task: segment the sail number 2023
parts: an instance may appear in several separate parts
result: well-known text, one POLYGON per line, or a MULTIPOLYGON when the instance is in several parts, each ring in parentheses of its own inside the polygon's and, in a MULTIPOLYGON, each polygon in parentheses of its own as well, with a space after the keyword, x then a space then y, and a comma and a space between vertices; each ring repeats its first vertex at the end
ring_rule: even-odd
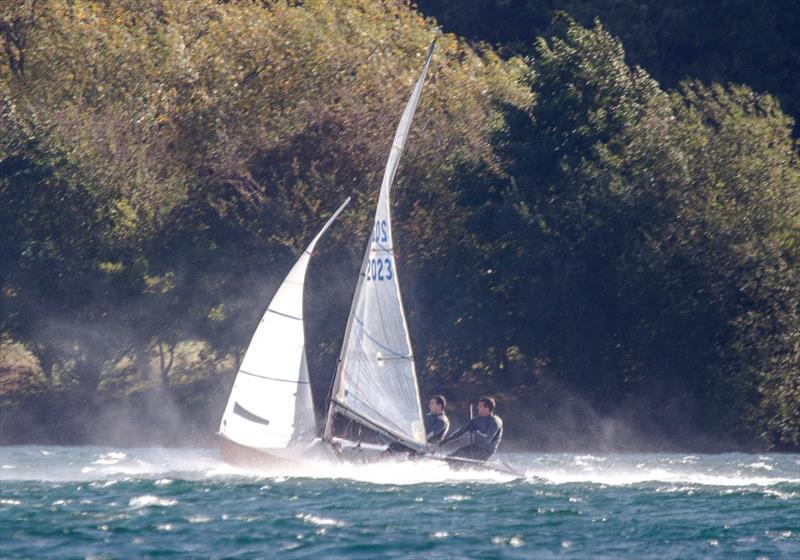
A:
POLYGON ((378 281, 391 280, 393 276, 392 262, 390 258, 372 258, 367 261, 367 264, 365 275, 367 281, 378 281))
MULTIPOLYGON (((391 280, 393 276, 392 262, 390 258, 370 258, 367 262, 365 276, 368 281, 378 281, 391 280)), ((388 227, 387 220, 376 220, 372 235, 372 240, 378 244, 388 242, 388 227)))

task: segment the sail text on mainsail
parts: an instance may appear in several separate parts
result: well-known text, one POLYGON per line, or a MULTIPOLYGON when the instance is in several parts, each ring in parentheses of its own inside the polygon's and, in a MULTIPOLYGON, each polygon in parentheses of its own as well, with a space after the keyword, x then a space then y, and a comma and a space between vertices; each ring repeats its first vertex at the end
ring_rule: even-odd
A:
POLYGON ((336 414, 345 416, 412 449, 423 450, 426 444, 414 360, 399 288, 391 223, 391 188, 409 132, 435 46, 435 40, 430 46, 423 68, 405 108, 395 135, 382 182, 373 227, 363 261, 347 325, 343 344, 333 381, 325 430, 325 439, 331 442, 336 414))

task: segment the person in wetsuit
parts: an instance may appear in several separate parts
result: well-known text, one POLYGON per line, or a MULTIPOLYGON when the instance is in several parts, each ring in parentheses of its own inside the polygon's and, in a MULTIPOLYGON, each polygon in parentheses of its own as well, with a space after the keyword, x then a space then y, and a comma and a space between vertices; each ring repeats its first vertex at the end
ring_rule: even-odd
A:
POLYGON ((442 395, 433 395, 428 402, 429 412, 424 419, 424 424, 426 435, 426 439, 429 444, 434 444, 438 443, 446 436, 449 429, 449 420, 444 412, 446 401, 442 395))
POLYGON ((494 414, 496 403, 494 399, 489 397, 480 397, 477 406, 478 416, 472 419, 468 423, 440 441, 440 444, 444 444, 455 439, 468 432, 471 432, 471 443, 458 449, 447 457, 462 458, 483 461, 488 460, 496 451, 502 438, 503 428, 502 418, 494 414))
MULTIPOLYGON (((444 411, 446 404, 445 398, 441 395, 434 395, 428 402, 429 412, 424 418, 424 425, 427 443, 436 444, 446 435, 449 428, 449 421, 444 411)), ((412 457, 418 455, 417 451, 413 450, 398 442, 394 442, 389 444, 387 448, 381 455, 383 458, 404 454, 412 457)))

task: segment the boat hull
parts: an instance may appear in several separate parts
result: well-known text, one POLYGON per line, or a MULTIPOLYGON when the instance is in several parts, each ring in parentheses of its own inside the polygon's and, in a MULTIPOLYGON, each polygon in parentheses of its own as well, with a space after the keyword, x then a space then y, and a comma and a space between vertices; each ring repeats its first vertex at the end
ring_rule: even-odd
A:
POLYGON ((389 460, 431 461, 445 463, 451 470, 466 471, 493 472, 513 476, 517 478, 524 478, 525 474, 520 472, 513 467, 495 458, 485 461, 466 458, 445 456, 439 453, 417 453, 389 452, 386 445, 378 445, 354 442, 339 438, 334 438, 331 443, 339 459, 344 462, 355 463, 372 463, 389 460))
POLYGON ((366 464, 389 460, 396 460, 400 459, 443 462, 454 470, 490 471, 517 477, 524 477, 524 473, 519 473, 514 468, 499 461, 494 460, 487 462, 429 454, 411 455, 386 453, 386 446, 355 443, 337 438, 334 445, 317 440, 307 445, 272 449, 267 448, 261 449, 244 446, 221 436, 219 448, 222 460, 235 467, 252 470, 277 470, 283 473, 302 473, 304 467, 312 467, 311 463, 318 460, 355 464, 366 464))
POLYGON ((292 461, 275 453, 244 446, 223 437, 224 438, 220 438, 219 449, 221 459, 227 463, 237 467, 255 469, 282 467, 290 466, 294 463, 292 461))
POLYGON ((220 456, 223 461, 236 467, 252 469, 282 469, 291 468, 295 469, 313 461, 332 459, 334 456, 329 447, 319 439, 304 444, 280 448, 255 448, 242 445, 221 435, 219 446, 220 456))

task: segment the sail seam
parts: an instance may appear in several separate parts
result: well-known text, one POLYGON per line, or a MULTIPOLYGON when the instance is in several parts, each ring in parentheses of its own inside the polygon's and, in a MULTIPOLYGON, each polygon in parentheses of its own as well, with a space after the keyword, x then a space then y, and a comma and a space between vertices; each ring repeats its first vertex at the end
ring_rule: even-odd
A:
POLYGON ((393 254, 393 250, 392 248, 388 248, 380 244, 381 243, 374 242, 374 243, 377 247, 377 249, 370 248, 370 252, 375 252, 382 251, 386 253, 393 254))
POLYGON ((299 317, 287 314, 277 311, 274 310, 270 308, 266 311, 272 313, 273 313, 290 319, 302 321, 302 317, 299 317))
POLYGON ((386 346, 375 338, 369 334, 363 321, 356 316, 354 316, 354 320, 362 327, 362 331, 364 335, 377 345, 388 352, 392 353, 400 359, 413 359, 413 355, 405 355, 394 350, 386 346))
POLYGON ((238 373, 243 373, 251 376, 269 380, 289 383, 302 384, 310 384, 310 381, 292 380, 283 379, 266 376, 257 374, 240 369, 238 373))

